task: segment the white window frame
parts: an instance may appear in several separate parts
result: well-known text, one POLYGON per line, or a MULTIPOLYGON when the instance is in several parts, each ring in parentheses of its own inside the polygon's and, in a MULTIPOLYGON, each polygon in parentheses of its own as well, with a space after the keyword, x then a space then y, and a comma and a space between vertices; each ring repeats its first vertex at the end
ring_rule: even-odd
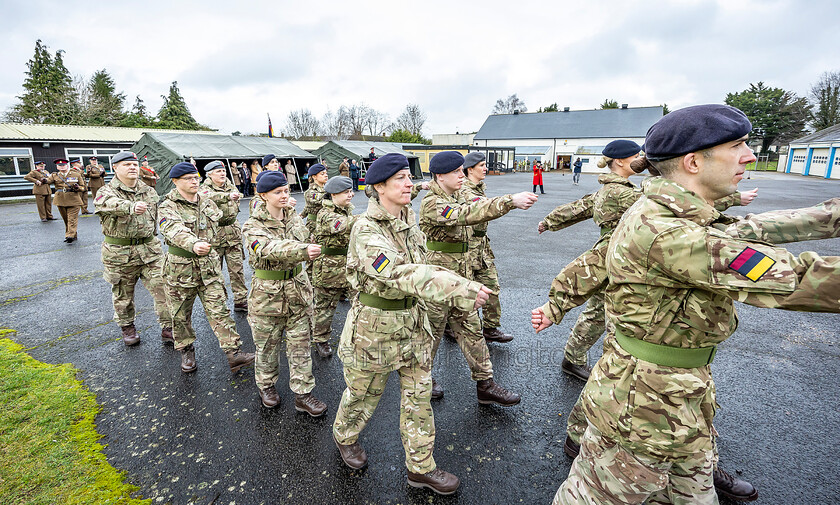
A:
POLYGON ((72 158, 79 157, 83 158, 83 166, 88 165, 90 156, 97 156, 98 161, 104 159, 109 160, 106 167, 103 163, 106 173, 113 170, 111 167, 111 158, 118 153, 126 149, 114 148, 77 148, 69 147, 65 149, 65 155, 68 160, 72 158), (85 163, 84 158, 88 158, 88 163, 85 163))
POLYGON ((25 147, 17 147, 15 148, 0 148, 0 157, 9 157, 13 158, 15 167, 16 174, 0 174, 0 177, 18 177, 26 175, 30 172, 27 172, 22 174, 17 160, 19 158, 27 158, 29 159, 31 170, 35 167, 34 159, 31 148, 25 147), (29 155, 19 154, 7 154, 3 151, 26 151, 29 155))

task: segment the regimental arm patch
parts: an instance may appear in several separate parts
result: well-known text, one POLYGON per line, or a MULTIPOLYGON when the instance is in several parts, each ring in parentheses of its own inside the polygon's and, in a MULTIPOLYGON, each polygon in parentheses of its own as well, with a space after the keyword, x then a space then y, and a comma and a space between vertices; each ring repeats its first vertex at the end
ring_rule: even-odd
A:
POLYGON ((159 226, 161 226, 168 220, 166 219, 168 218, 164 217, 159 220, 159 226))
POLYGON ((372 263, 373 268, 380 274, 384 269, 390 262, 390 261, 382 252, 372 263))
POLYGON ((261 246, 259 240, 254 240, 249 246, 251 250, 255 255, 261 246))
POLYGON ((95 199, 95 201, 99 201, 103 198, 104 198, 105 195, 101 194, 99 194, 95 199))
POLYGON ((441 216, 447 219, 450 218, 454 211, 450 206, 446 206, 441 212, 441 216))
POLYGON ((471 202, 476 202, 481 200, 481 197, 477 196, 471 200, 473 201, 471 202))
POLYGON ((738 272, 754 282, 756 282, 777 262, 757 250, 747 247, 729 264, 730 268, 738 272))
POLYGON ((341 221, 336 221, 335 226, 334 224, 334 229, 338 230, 341 224, 341 221))

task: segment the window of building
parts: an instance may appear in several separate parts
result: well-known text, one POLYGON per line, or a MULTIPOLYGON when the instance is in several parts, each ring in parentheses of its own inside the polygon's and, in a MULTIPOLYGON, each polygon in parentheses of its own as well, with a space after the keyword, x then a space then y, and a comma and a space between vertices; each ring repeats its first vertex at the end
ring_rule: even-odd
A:
POLYGON ((15 176, 26 175, 33 169, 34 165, 31 149, 27 148, 0 148, 0 176, 15 176))
POLYGON ((90 164, 90 157, 95 155, 97 158, 98 164, 104 167, 107 172, 111 171, 111 157, 121 151, 120 149, 107 148, 87 149, 71 149, 65 149, 67 158, 70 159, 80 157, 82 158, 83 166, 86 166, 90 164))

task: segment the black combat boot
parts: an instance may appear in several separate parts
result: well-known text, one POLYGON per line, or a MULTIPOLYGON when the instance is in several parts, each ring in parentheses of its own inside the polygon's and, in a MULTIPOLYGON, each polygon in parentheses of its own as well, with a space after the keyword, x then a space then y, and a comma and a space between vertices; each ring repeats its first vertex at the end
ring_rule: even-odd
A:
POLYGON ((562 371, 567 374, 580 379, 587 382, 591 372, 591 368, 586 365, 578 365, 573 363, 564 357, 561 366, 562 371))
POLYGON ((713 475, 715 489, 718 495, 724 496, 734 500, 743 501, 755 501, 758 497, 758 492, 751 483, 731 475, 719 468, 715 468, 713 475))

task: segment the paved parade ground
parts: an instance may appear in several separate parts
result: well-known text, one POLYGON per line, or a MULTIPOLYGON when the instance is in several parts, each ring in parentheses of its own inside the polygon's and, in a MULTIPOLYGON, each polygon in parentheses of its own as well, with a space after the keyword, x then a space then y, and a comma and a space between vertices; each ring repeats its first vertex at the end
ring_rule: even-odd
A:
MULTIPOLYGON (((460 491, 448 498, 408 487, 398 427, 398 377, 392 376, 376 413, 360 439, 369 456, 369 468, 355 472, 344 466, 332 441, 331 427, 344 385, 340 360, 314 357, 315 395, 330 406, 326 416, 315 419, 294 410, 285 357, 280 361, 280 407, 269 411, 261 406, 250 366, 233 376, 198 302, 194 315, 198 372, 181 374, 179 353, 161 343, 149 292, 139 288, 137 327, 144 341, 128 349, 114 320, 110 287, 102 278, 100 255, 101 234, 98 217, 81 215, 77 242, 65 245, 62 220, 40 223, 34 202, 0 205, 0 246, 3 274, 0 278, 0 327, 16 329, 15 337, 35 359, 51 363, 71 362, 103 408, 96 420, 108 460, 156 504, 371 503, 549 504, 572 463, 562 452, 566 418, 584 383, 559 371, 567 335, 581 309, 573 310, 562 323, 536 336, 530 325, 530 310, 546 302, 550 282, 562 267, 596 242, 600 231, 591 220, 560 232, 537 235, 537 223, 556 206, 597 190, 596 175, 584 174, 579 187, 571 185, 571 175, 545 174, 545 193, 530 211, 514 210, 488 227, 501 281, 502 329, 516 337, 509 344, 489 344, 497 382, 523 395, 521 404, 511 408, 478 405, 466 362, 454 342, 443 342, 433 374, 445 389, 445 398, 433 403, 437 430, 435 458, 440 467, 461 477, 460 491)), ((836 415, 840 396, 840 316, 754 308, 737 303, 740 325, 734 336, 720 346, 713 365, 720 407, 716 419, 722 468, 753 483, 759 491, 759 503, 835 503, 840 492, 840 416, 836 415)), ((740 189, 760 188, 751 207, 730 209, 730 214, 809 206, 840 194, 840 181, 755 172, 740 189)), ((487 177, 488 197, 531 189, 530 173, 487 177)), ((840 239, 789 245, 794 253, 811 250, 823 255, 840 255, 840 239)), ((234 315, 246 352, 255 349, 245 315, 234 315)), ((333 345, 337 341, 349 303, 341 303, 333 328, 333 345)), ((368 198, 358 193, 353 200, 358 213, 366 208, 368 198)), ((590 365, 600 356, 600 342, 590 352, 590 365)), ((238 221, 248 219, 246 202, 238 221)), ((299 212, 303 207, 301 194, 296 194, 299 212)), ((424 193, 413 202, 416 211, 424 193)))

